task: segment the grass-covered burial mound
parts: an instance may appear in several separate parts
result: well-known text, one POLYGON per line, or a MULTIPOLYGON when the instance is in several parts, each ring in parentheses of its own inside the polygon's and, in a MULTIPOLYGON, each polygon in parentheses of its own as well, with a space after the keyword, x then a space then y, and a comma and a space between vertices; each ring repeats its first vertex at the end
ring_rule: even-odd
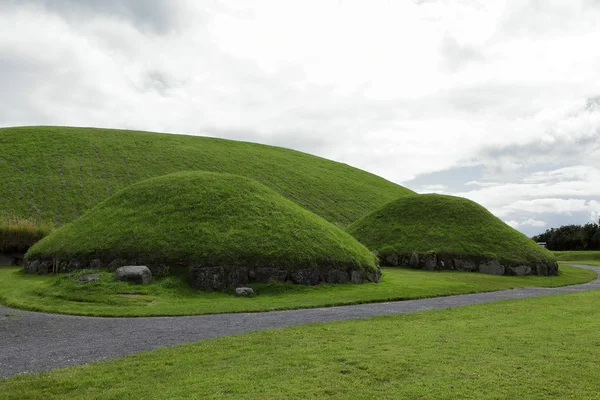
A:
POLYGON ((445 269, 465 271, 476 271, 501 275, 554 275, 558 273, 558 266, 554 256, 548 251, 503 222, 477 203, 463 198, 436 194, 405 196, 385 205, 349 226, 347 231, 370 249, 377 250, 383 265, 399 265, 427 269, 445 269))
POLYGON ((173 268, 187 268, 192 285, 203 290, 217 290, 254 282, 283 281, 305 284, 377 281, 379 277, 375 256, 365 247, 347 233, 254 180, 236 175, 205 172, 182 172, 150 179, 131 185, 101 203, 72 223, 60 228, 33 246, 26 255, 25 270, 32 273, 61 272, 81 268, 107 267, 113 269, 123 265, 146 265, 155 273, 163 273, 173 268))
POLYGON ((395 198, 414 192, 380 177, 350 166, 308 154, 284 148, 253 143, 207 137, 95 128, 57 127, 32 126, 0 128, 0 231, 4 219, 31 222, 42 227, 59 227, 74 220, 118 191, 134 183, 150 178, 172 173, 188 171, 203 171, 236 174, 256 180, 312 212, 339 226, 344 227, 395 198))

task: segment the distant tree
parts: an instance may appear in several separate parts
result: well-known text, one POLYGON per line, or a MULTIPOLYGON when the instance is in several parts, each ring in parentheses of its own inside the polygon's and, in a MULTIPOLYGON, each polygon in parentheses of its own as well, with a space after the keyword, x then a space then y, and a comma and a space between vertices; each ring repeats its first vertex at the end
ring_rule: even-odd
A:
POLYGON ((546 242, 546 245, 549 250, 600 250, 600 219, 598 223, 588 223, 584 225, 565 225, 558 228, 550 228, 543 233, 532 237, 535 242, 546 242))

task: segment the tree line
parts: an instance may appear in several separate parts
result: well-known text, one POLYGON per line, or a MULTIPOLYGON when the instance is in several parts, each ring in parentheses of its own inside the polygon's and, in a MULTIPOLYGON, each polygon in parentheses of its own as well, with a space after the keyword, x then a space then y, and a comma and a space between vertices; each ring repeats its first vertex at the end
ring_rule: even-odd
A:
POLYGON ((600 219, 598 223, 588 223, 584 225, 565 225, 558 228, 550 228, 543 233, 532 237, 535 242, 546 242, 546 247, 550 250, 555 250, 559 251, 568 250, 600 250, 600 219))

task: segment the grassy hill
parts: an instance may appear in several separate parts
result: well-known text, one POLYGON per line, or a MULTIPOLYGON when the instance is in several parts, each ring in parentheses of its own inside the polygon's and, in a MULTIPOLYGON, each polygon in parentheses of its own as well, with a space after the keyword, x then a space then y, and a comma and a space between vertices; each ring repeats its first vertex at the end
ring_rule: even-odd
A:
POLYGON ((350 166, 292 150, 257 144, 204 137, 106 129, 62 127, 16 127, 0 129, 0 220, 29 219, 37 225, 58 226, 71 221, 126 186, 144 179, 175 172, 197 170, 237 174, 258 180, 294 202, 337 225, 343 227, 389 201, 412 191, 374 175, 350 166))
POLYGON ((398 258, 400 264, 407 263, 401 259, 409 259, 413 253, 424 255, 434 253, 438 255, 438 262, 444 258, 451 259, 455 257, 475 262, 493 260, 513 265, 542 263, 557 264, 554 256, 527 237, 504 223, 479 204, 464 198, 433 194, 404 196, 371 213, 348 227, 347 231, 372 250, 376 249, 384 260, 390 256, 398 258))
MULTIPOLYGON (((235 175, 205 172, 183 172, 149 179, 132 185, 112 196, 73 222, 58 229, 34 245, 26 254, 27 262, 52 260, 63 269, 73 269, 66 263, 76 260, 80 263, 72 268, 90 267, 96 259, 98 264, 106 266, 116 260, 123 264, 145 265, 158 268, 162 265, 201 268, 226 267, 224 281, 235 268, 237 272, 252 275, 249 269, 268 268, 290 271, 312 269, 317 270, 314 284, 319 281, 318 271, 339 270, 345 274, 343 281, 350 281, 349 271, 353 270, 365 275, 376 271, 375 257, 369 250, 344 231, 254 180, 235 175)), ((255 275, 264 274, 265 270, 257 269, 255 275)), ((248 283, 247 275, 241 283, 248 283)), ((268 270, 272 275, 279 273, 268 270)))

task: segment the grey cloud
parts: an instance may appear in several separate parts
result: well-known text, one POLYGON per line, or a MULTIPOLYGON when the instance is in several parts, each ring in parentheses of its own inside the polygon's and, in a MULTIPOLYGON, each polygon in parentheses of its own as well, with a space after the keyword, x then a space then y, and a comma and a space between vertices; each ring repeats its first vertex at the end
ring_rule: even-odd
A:
POLYGON ((589 135, 584 135, 577 137, 562 137, 556 138, 551 142, 539 140, 525 144, 515 144, 499 147, 487 147, 482 150, 482 158, 488 158, 499 159, 508 158, 522 161, 526 164, 542 164, 553 160, 552 164, 556 167, 558 159, 569 159, 575 157, 581 157, 582 153, 587 151, 591 151, 599 148, 600 130, 600 126, 596 131, 589 135))
POLYGON ((585 0, 584 3, 586 6, 591 7, 596 7, 600 8, 600 0, 585 0))
POLYGON ((562 2, 552 2, 536 0, 528 0, 526 1, 514 2, 515 7, 510 8, 506 7, 506 13, 501 24, 499 26, 497 33, 507 33, 513 35, 525 35, 536 36, 549 34, 550 35, 559 35, 561 31, 568 30, 580 26, 581 22, 580 16, 593 11, 597 11, 600 4, 600 0, 586 0, 579 3, 577 7, 572 7, 573 3, 568 1, 562 2))
POLYGON ((28 120, 40 121, 44 119, 44 111, 32 106, 32 100, 36 88, 40 82, 39 77, 43 70, 43 66, 28 58, 7 52, 0 46, 0 87, 2 87, 2 91, 0 91, 0 120, 6 125, 17 125, 21 123, 28 124, 28 120), (23 82, 29 82, 28 87, 23 86, 23 82))
POLYGON ((107 99, 101 88, 85 76, 82 71, 75 66, 62 65, 59 69, 56 64, 23 54, 18 49, 0 45, 0 104, 0 119, 2 126, 49 124, 60 125, 68 124, 73 116, 80 115, 75 110, 94 110, 107 104, 107 99), (60 109, 61 113, 56 113, 56 109, 60 109))
POLYGON ((170 80, 166 74, 160 71, 150 71, 147 75, 148 85, 164 96, 168 90, 172 87, 170 83, 170 80))
POLYGON ((406 186, 418 192, 426 192, 428 186, 438 185, 442 185, 446 186, 445 192, 462 192, 470 190, 470 186, 466 185, 467 182, 478 180, 483 176, 484 166, 480 165, 475 166, 459 167, 427 174, 422 174, 411 180, 404 183, 406 186))
POLYGON ((454 37, 447 35, 445 35, 440 46, 440 51, 443 58, 442 67, 454 72, 463 68, 471 62, 479 61, 483 61, 485 58, 482 52, 471 46, 460 45, 454 37))
POLYGON ((224 127, 221 127, 213 125, 205 125, 198 128, 195 134, 203 136, 207 136, 220 138, 224 138, 233 140, 248 141, 261 135, 261 133, 257 131, 250 129, 240 129, 224 127))
POLYGON ((141 85, 134 88, 142 92, 151 91, 155 91, 164 97, 167 97, 172 89, 178 88, 184 85, 186 81, 182 79, 177 79, 166 71, 157 69, 152 69, 142 73, 142 80, 141 85))
POLYGON ((539 110, 539 107, 534 104, 530 99, 538 97, 549 97, 554 96, 555 88, 541 85, 504 83, 490 81, 439 92, 432 101, 436 101, 441 102, 457 111, 471 113, 479 113, 487 111, 493 111, 501 115, 515 116, 520 117, 529 116, 539 110))
POLYGON ((181 3, 167 0, 26 0, 22 1, 14 0, 9 0, 8 5, 12 4, 15 8, 23 4, 29 4, 42 7, 46 10, 60 15, 69 20, 79 20, 92 17, 97 15, 101 15, 128 20, 142 30, 148 30, 157 33, 166 33, 177 28, 177 21, 181 11, 180 7, 181 3))
POLYGON ((441 1, 439 0, 413 0, 415 4, 421 5, 426 4, 437 3, 441 1))
POLYGON ((306 135, 306 132, 301 132, 287 131, 285 135, 272 135, 268 133, 249 129, 244 129, 226 128, 207 125, 199 129, 198 133, 204 135, 229 139, 236 140, 256 142, 258 138, 263 138, 262 142, 270 145, 284 147, 314 154, 320 153, 323 149, 327 147, 329 142, 328 138, 321 135, 306 135))
MULTIPOLYGON (((587 110, 591 110, 595 108, 600 108, 600 95, 592 97, 591 97, 587 99, 586 104, 586 108, 587 110)), ((600 0, 598 0, 599 1, 600 3, 600 0)))

